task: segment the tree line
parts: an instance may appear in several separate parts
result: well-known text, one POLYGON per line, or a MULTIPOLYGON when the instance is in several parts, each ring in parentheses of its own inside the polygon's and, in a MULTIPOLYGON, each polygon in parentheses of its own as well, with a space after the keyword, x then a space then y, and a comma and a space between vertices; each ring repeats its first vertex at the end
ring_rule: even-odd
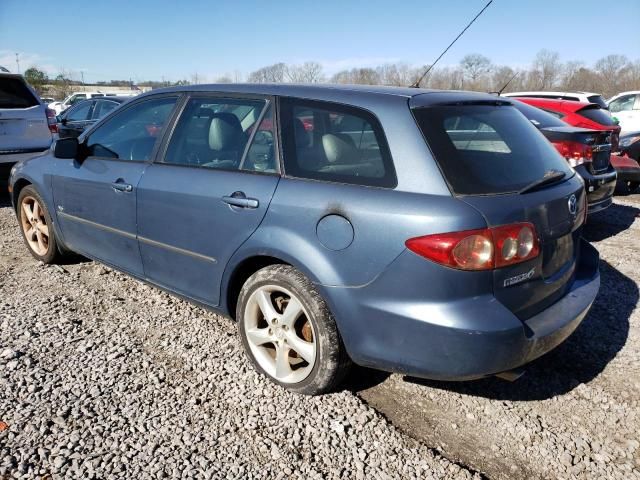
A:
MULTIPOLYGON (((479 53, 465 55, 458 64, 453 66, 436 67, 419 83, 422 88, 471 90, 489 92, 496 92, 504 88, 505 92, 533 90, 588 91, 602 94, 607 98, 622 91, 640 89, 640 60, 631 61, 625 55, 613 54, 603 57, 590 66, 580 61, 561 62, 558 52, 542 50, 537 53, 529 68, 514 68, 510 66, 494 64, 489 58, 479 53)), ((356 67, 340 71, 330 76, 325 75, 320 64, 316 62, 308 62, 298 65, 289 65, 278 63, 250 72, 248 82, 274 82, 337 83, 406 86, 414 84, 430 65, 414 66, 403 63, 386 64, 375 67, 356 67)))
MULTIPOLYGON (((631 60, 624 55, 612 54, 599 59, 592 66, 580 61, 561 61, 559 53, 544 49, 538 52, 528 68, 517 68, 493 63, 491 59, 480 53, 471 53, 463 57, 458 64, 433 68, 419 84, 423 88, 472 90, 485 92, 535 90, 587 91, 601 93, 607 98, 622 91, 640 90, 640 60, 631 60)), ((140 86, 157 87, 203 83, 226 83, 246 81, 252 83, 332 83, 406 86, 414 84, 430 65, 413 66, 406 63, 391 63, 373 67, 356 67, 340 71, 328 76, 319 62, 310 61, 299 64, 288 64, 281 62, 259 68, 244 78, 239 72, 211 78, 194 72, 189 78, 171 82, 154 80, 136 82, 140 86)), ((25 78, 39 92, 63 98, 83 83, 71 79, 69 72, 62 72, 52 79, 35 66, 25 71, 25 78)), ((132 85, 131 80, 113 80, 106 82, 97 82, 101 85, 126 87, 132 85)))

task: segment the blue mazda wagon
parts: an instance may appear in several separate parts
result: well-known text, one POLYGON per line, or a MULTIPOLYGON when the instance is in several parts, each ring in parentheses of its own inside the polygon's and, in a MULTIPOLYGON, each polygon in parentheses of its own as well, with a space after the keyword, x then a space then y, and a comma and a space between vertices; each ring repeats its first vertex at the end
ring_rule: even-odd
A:
POLYGON ((336 388, 352 363, 431 379, 464 380, 508 373, 557 346, 573 332, 587 313, 599 289, 598 252, 580 237, 587 213, 583 181, 544 137, 507 99, 477 93, 382 87, 278 85, 202 85, 158 90, 140 95, 77 137, 58 140, 49 152, 17 164, 9 177, 12 200, 26 245, 34 257, 48 264, 73 251, 235 319, 247 355, 258 371, 292 391, 313 395, 336 388))

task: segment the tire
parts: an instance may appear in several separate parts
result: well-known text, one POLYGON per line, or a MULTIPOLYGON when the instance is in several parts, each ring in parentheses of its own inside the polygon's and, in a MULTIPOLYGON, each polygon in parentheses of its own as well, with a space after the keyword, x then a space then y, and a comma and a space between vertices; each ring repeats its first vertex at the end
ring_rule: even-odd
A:
POLYGON ((23 239, 29 251, 34 258, 46 264, 53 264, 58 262, 62 257, 53 227, 53 223, 45 203, 42 198, 33 186, 30 185, 23 188, 20 192, 18 199, 16 213, 23 239))
POLYGON ((238 330, 246 353, 256 369, 274 382, 293 392, 308 395, 316 395, 332 391, 338 386, 350 369, 351 363, 335 322, 325 302, 313 285, 301 272, 288 265, 272 265, 257 271, 245 283, 240 293, 237 305, 238 330))
POLYGON ((633 182, 629 181, 631 182, 627 182, 627 189, 629 194, 632 194, 637 193, 638 189, 640 186, 640 182, 633 182))

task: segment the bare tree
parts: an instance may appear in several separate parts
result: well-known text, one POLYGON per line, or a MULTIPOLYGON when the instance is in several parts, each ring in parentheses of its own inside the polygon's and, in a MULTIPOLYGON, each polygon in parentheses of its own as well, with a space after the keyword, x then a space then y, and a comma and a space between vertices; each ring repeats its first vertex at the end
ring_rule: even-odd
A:
POLYGON ((397 63, 395 64, 386 64, 376 68, 379 78, 380 83, 385 85, 404 86, 411 86, 419 77, 419 75, 427 68, 413 68, 405 63, 397 63))
POLYGON ((217 77, 214 81, 214 83, 233 83, 233 79, 227 74, 226 74, 219 77, 217 77))
POLYGON ((285 81, 285 74, 287 67, 285 63, 280 62, 269 66, 263 67, 251 73, 248 78, 248 82, 253 83, 281 83, 285 81))
POLYGON ((285 75, 288 80, 295 83, 318 83, 324 81, 324 76, 322 66, 316 62, 306 62, 300 65, 294 65, 286 67, 285 71, 285 75))
POLYGON ((479 53, 472 53, 464 56, 460 62, 460 65, 465 74, 466 78, 470 80, 473 86, 479 78, 489 72, 492 67, 491 60, 479 53))
POLYGON ((335 74, 331 79, 331 83, 352 84, 362 84, 375 85, 380 83, 380 79, 377 71, 371 68, 355 68, 348 70, 344 70, 335 74))
POLYGON ((533 63, 533 69, 531 77, 537 84, 536 88, 544 90, 547 89, 552 89, 555 85, 562 71, 562 67, 558 53, 543 49, 537 53, 533 63))

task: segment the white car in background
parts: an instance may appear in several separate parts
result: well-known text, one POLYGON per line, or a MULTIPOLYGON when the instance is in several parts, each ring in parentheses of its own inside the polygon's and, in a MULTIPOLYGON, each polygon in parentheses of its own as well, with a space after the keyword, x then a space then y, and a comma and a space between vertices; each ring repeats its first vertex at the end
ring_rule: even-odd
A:
POLYGON ((640 131, 640 91, 626 91, 618 94, 608 100, 608 106, 611 113, 619 122, 622 132, 640 131))
POLYGON ((55 111, 55 114, 58 115, 71 106, 81 101, 98 97, 121 96, 134 96, 142 92, 138 90, 125 90, 121 91, 110 92, 90 91, 74 92, 68 96, 61 102, 52 102, 48 107, 55 111))
POLYGON ((8 73, 0 72, 0 183, 6 183, 11 167, 18 161, 32 156, 49 148, 52 141, 52 131, 55 127, 55 114, 40 99, 36 92, 32 89, 21 75, 8 73))
POLYGON ((519 97, 540 98, 564 100, 598 104, 601 108, 608 109, 607 104, 604 98, 600 94, 591 92, 584 92, 580 91, 576 92, 539 91, 526 91, 524 92, 515 92, 503 93, 502 96, 509 97, 519 97))

